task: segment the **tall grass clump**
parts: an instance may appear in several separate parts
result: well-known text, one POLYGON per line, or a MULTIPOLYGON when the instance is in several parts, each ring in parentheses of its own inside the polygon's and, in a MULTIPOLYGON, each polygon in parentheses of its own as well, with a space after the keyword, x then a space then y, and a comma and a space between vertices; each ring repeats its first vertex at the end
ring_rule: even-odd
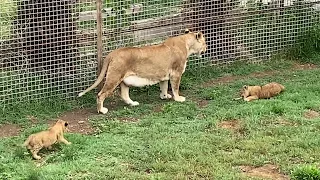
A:
POLYGON ((303 33, 297 40, 295 45, 288 51, 288 55, 290 58, 297 59, 300 61, 304 62, 313 63, 320 63, 320 24, 316 24, 308 30, 304 32, 303 33))

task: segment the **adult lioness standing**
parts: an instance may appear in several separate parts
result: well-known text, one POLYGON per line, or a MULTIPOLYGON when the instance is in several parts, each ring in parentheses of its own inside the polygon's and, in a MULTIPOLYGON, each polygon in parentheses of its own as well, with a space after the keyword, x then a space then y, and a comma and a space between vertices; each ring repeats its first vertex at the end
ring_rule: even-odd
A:
POLYGON ((106 75, 106 81, 103 87, 97 97, 97 111, 104 114, 108 112, 107 108, 103 107, 103 103, 106 97, 110 96, 118 85, 120 84, 122 99, 128 104, 134 106, 139 105, 139 103, 130 99, 129 94, 129 86, 140 87, 160 83, 160 99, 166 99, 171 98, 171 95, 167 93, 168 89, 168 80, 170 80, 174 100, 181 102, 185 101, 185 97, 179 95, 179 89, 181 77, 185 70, 188 56, 192 54, 200 54, 206 51, 206 45, 205 38, 201 32, 194 33, 186 29, 186 34, 166 39, 162 44, 140 47, 126 47, 117 49, 108 54, 104 61, 100 74, 94 84, 78 95, 79 97, 98 86, 106 75))

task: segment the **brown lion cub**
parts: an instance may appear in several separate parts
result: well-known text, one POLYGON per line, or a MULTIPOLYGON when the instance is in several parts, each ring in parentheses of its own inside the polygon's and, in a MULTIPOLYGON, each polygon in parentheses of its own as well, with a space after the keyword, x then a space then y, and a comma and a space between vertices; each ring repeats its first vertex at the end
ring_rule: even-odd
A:
POLYGON ((23 146, 27 147, 27 149, 29 149, 32 154, 33 158, 37 159, 38 160, 42 158, 37 154, 43 147, 51 149, 51 145, 55 144, 57 142, 62 142, 69 145, 72 142, 68 142, 64 137, 63 134, 67 129, 68 124, 67 122, 62 120, 58 120, 55 125, 48 129, 49 130, 44 131, 34 134, 30 135, 24 143, 23 146))
POLYGON ((243 97, 245 101, 250 101, 258 99, 265 99, 273 97, 285 90, 285 87, 282 85, 278 83, 274 82, 270 83, 269 83, 263 86, 246 86, 248 85, 243 86, 243 87, 241 91, 241 97, 243 97))

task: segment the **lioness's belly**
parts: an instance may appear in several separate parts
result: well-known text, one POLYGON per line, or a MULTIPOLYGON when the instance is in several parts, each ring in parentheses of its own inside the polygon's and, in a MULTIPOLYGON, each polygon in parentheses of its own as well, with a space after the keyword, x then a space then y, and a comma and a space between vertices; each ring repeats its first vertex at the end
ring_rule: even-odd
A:
POLYGON ((159 83, 159 82, 164 80, 168 80, 170 78, 165 78, 157 80, 152 80, 147 78, 143 78, 136 76, 130 76, 126 77, 123 81, 127 86, 142 87, 144 86, 153 85, 159 83))

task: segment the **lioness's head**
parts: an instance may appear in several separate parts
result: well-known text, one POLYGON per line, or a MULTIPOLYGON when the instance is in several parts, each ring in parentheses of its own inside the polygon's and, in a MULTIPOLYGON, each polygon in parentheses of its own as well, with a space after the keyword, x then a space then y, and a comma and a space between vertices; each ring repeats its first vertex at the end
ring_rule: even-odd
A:
POLYGON ((200 32, 192 32, 187 29, 185 30, 185 34, 189 34, 191 38, 187 39, 189 40, 187 44, 187 45, 189 49, 189 54, 198 54, 199 56, 203 53, 206 52, 207 47, 205 38, 203 34, 199 31, 200 32))

